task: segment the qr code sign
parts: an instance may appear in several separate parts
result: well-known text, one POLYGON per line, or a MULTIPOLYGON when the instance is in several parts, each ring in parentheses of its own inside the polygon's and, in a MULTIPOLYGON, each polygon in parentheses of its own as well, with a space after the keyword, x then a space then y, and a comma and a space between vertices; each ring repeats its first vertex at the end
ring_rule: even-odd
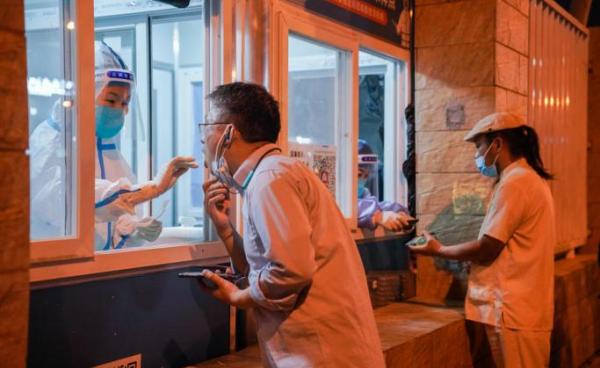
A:
POLYGON ((294 142, 289 142, 290 153, 290 157, 294 158, 301 162, 314 172, 321 181, 327 187, 331 194, 335 197, 336 191, 336 163, 337 159, 335 146, 325 145, 299 144, 294 142))
POLYGON ((326 186, 335 198, 336 186, 336 159, 335 154, 331 155, 330 152, 318 152, 320 151, 314 153, 313 162, 313 169, 320 179, 326 186))

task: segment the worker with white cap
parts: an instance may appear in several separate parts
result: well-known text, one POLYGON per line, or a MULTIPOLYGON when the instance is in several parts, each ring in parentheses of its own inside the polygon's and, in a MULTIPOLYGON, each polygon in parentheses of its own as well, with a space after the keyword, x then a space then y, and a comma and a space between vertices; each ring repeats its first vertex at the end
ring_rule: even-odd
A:
POLYGON ((410 248, 414 253, 472 262, 465 305, 466 318, 485 328, 496 365, 500 367, 546 367, 549 363, 551 330, 553 325, 553 294, 555 227, 553 199, 547 181, 553 177, 544 168, 539 152, 538 138, 534 129, 526 124, 522 116, 504 112, 492 114, 480 120, 464 139, 476 145, 475 163, 478 169, 484 176, 496 178, 493 194, 477 240, 446 247, 425 231, 422 242, 415 242, 410 248))

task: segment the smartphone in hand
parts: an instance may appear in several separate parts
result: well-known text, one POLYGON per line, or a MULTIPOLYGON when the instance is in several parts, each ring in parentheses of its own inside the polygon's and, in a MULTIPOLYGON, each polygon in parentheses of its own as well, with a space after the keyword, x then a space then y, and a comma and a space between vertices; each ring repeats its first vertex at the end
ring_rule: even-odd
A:
POLYGON ((215 289, 218 287, 212 281, 203 276, 202 271, 206 269, 212 271, 220 277, 230 282, 235 283, 244 277, 243 275, 239 274, 225 273, 226 267, 222 266, 215 266, 211 267, 204 267, 197 271, 190 271, 177 273, 179 278, 195 278, 205 286, 210 289, 215 289))
POLYGON ((408 220, 408 223, 410 227, 412 227, 418 223, 419 221, 419 219, 415 219, 417 218, 408 220))

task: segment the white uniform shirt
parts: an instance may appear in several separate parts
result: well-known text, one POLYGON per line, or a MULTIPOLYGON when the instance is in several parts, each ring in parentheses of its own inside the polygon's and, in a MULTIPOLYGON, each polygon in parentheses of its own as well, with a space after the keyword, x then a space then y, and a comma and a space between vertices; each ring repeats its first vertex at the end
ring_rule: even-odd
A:
POLYGON ((271 367, 384 367, 384 360, 369 298, 364 270, 356 245, 331 194, 314 173, 298 161, 272 152, 276 145, 268 144, 255 151, 235 174, 234 178, 239 183, 245 183, 243 212, 244 226, 244 248, 250 268, 249 278, 251 298, 260 306, 255 309, 259 338, 264 365, 271 367))
POLYGON ((553 305, 555 226, 553 199, 548 184, 527 163, 523 158, 505 168, 495 189, 479 235, 480 240, 484 234, 507 244, 492 265, 472 265, 465 307, 467 319, 491 325, 531 331, 551 331, 553 323, 553 305))

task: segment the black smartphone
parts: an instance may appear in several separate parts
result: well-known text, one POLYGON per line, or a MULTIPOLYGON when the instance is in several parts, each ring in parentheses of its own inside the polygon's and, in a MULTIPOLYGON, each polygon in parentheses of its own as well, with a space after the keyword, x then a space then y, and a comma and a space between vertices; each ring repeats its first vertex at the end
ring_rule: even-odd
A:
POLYGON ((208 288, 212 289, 216 289, 217 287, 212 281, 203 276, 202 272, 205 268, 215 273, 222 278, 230 282, 235 283, 241 279, 244 275, 225 273, 226 266, 222 268, 219 266, 211 266, 209 267, 205 267, 197 271, 190 271, 177 273, 179 278, 194 278, 199 280, 202 284, 208 288))

